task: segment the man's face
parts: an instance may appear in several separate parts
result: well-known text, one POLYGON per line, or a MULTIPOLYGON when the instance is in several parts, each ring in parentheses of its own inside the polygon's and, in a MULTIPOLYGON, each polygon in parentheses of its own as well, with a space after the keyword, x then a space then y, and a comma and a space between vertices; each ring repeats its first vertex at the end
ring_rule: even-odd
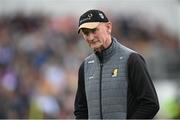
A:
POLYGON ((94 29, 82 28, 82 34, 84 38, 92 49, 96 50, 99 49, 104 48, 109 36, 111 32, 111 23, 101 23, 94 29))

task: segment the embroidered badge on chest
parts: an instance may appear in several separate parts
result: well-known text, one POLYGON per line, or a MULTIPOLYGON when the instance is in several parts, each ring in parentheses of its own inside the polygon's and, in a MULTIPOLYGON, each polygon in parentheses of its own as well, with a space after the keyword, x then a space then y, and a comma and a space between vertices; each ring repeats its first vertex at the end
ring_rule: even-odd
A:
POLYGON ((120 70, 116 68, 112 70, 112 77, 117 77, 118 75, 118 71, 120 70))

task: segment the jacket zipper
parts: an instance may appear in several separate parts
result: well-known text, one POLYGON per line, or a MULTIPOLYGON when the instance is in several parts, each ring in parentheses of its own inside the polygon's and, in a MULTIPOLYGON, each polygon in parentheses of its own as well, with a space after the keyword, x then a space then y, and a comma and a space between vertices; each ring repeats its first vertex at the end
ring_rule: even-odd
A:
POLYGON ((100 119, 103 119, 102 110, 102 73, 103 63, 101 61, 100 66, 100 119))

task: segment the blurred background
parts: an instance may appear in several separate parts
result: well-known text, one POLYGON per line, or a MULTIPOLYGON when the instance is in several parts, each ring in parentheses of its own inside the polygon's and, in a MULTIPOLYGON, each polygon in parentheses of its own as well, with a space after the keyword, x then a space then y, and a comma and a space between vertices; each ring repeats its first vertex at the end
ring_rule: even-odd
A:
POLYGON ((180 118, 180 87, 180 0, 85 0, 0 0, 0 118, 17 119, 23 118, 26 119, 73 119, 74 100, 77 87, 77 77, 79 66, 85 57, 92 52, 86 43, 82 38, 82 36, 77 34, 78 20, 81 14, 90 9, 99 9, 104 11, 113 24, 113 31, 112 35, 116 37, 122 44, 135 50, 142 54, 146 60, 148 68, 157 91, 160 103, 160 110, 156 116, 157 119, 170 118, 180 118))

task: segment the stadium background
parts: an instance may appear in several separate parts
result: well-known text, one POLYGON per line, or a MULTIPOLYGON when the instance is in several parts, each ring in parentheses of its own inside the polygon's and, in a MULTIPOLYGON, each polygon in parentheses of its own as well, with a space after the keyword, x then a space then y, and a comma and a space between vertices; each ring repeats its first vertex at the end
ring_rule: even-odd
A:
POLYGON ((155 118, 180 118, 180 31, 180 0, 85 0, 1 0, 0 3, 0 118, 48 118, 69 119, 74 118, 73 113, 73 106, 75 94, 77 87, 77 76, 78 68, 82 61, 91 51, 83 40, 81 36, 77 34, 77 28, 79 16, 88 9, 96 8, 105 11, 110 20, 113 22, 113 35, 117 37, 121 43, 137 51, 143 55, 147 61, 147 65, 158 93, 160 104, 160 110, 155 118))

